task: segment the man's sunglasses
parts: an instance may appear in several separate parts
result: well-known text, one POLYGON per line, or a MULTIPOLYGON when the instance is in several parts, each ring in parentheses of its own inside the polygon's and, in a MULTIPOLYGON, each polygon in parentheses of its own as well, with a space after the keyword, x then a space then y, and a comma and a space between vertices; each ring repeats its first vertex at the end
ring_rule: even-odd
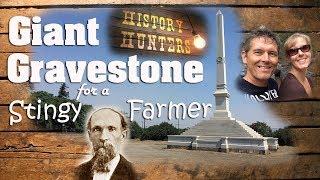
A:
POLYGON ((297 54, 298 54, 299 50, 300 50, 305 53, 310 51, 311 47, 310 45, 305 45, 299 48, 291 49, 287 50, 287 55, 289 56, 293 56, 297 54))

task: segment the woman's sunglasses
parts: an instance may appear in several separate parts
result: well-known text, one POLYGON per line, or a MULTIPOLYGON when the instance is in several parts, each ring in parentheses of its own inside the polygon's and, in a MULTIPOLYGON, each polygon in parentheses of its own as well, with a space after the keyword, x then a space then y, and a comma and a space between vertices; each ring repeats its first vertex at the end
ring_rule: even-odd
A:
POLYGON ((298 54, 299 50, 300 50, 305 53, 310 51, 311 46, 309 45, 305 45, 299 48, 291 49, 287 50, 287 55, 289 56, 293 56, 297 54, 298 54))

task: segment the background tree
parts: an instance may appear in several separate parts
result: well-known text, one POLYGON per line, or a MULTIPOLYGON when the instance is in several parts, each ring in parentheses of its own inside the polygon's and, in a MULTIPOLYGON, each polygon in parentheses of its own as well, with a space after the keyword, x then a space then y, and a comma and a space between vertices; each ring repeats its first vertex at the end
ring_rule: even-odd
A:
POLYGON ((66 83, 62 83, 59 90, 58 95, 59 98, 69 98, 69 94, 68 85, 67 87, 66 83))
POLYGON ((181 131, 173 126, 173 125, 166 122, 162 122, 161 124, 148 127, 149 128, 144 129, 140 139, 143 140, 167 140, 167 135, 176 135, 181 134, 182 131, 181 131))
POLYGON ((278 138, 278 141, 279 145, 284 146, 284 145, 291 146, 293 145, 293 134, 289 128, 287 127, 283 128, 281 128, 273 132, 273 137, 278 138))
POLYGON ((130 124, 130 138, 133 139, 140 139, 142 135, 143 131, 143 130, 136 121, 132 121, 130 124))
POLYGON ((250 125, 251 128, 260 134, 265 137, 271 137, 272 135, 272 130, 266 123, 257 121, 257 122, 254 123, 250 125))
MULTIPOLYGON (((86 124, 86 117, 88 112, 92 109, 91 105, 82 104, 80 112, 75 122, 72 121, 73 117, 75 116, 75 112, 73 111, 68 112, 67 114, 69 117, 69 121, 65 123, 61 123, 56 120, 59 118, 58 115, 53 119, 53 112, 52 108, 48 108, 48 119, 46 120, 44 114, 45 116, 44 108, 41 108, 41 113, 40 118, 39 120, 35 119, 36 123, 46 130, 50 131, 67 132, 83 132, 85 128, 86 124)), ((78 107, 80 102, 75 100, 73 100, 63 97, 54 96, 54 95, 44 91, 40 91, 36 92, 31 93, 31 103, 35 106, 37 107, 38 102, 37 102, 39 98, 41 101, 41 106, 43 107, 45 103, 48 104, 52 104, 56 107, 58 108, 60 104, 69 102, 73 104, 77 107, 78 107)), ((35 112, 32 113, 35 115, 35 112)))
POLYGON ((178 135, 185 131, 187 129, 180 129, 180 130, 174 127, 173 125, 166 122, 162 122, 162 123, 158 125, 154 125, 144 129, 135 121, 132 121, 130 125, 130 131, 131 139, 150 140, 167 140, 167 136, 170 135, 178 135))
POLYGON ((284 146, 293 146, 293 143, 294 135, 290 129, 290 128, 287 127, 281 128, 273 132, 272 131, 272 130, 266 123, 257 121, 249 126, 264 137, 271 137, 278 138, 278 141, 279 145, 284 146))

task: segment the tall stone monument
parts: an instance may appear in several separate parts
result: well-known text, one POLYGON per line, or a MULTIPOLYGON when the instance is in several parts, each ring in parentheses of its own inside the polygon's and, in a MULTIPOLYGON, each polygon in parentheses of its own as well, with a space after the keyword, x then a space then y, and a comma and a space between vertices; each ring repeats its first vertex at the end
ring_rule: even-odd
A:
POLYGON ((226 66, 225 48, 224 33, 224 23, 223 16, 220 9, 216 15, 217 29, 217 56, 216 60, 217 64, 217 79, 216 90, 214 94, 215 98, 216 109, 214 113, 214 118, 224 119, 229 120, 231 120, 231 113, 229 109, 229 96, 230 96, 227 89, 226 66))
POLYGON ((270 150, 278 150, 278 142, 276 138, 267 137, 263 137, 241 121, 232 118, 229 106, 229 95, 227 87, 226 68, 225 43, 224 38, 224 24, 223 15, 220 10, 216 13, 217 41, 217 50, 216 52, 217 56, 216 60, 217 66, 216 73, 217 71, 217 78, 216 89, 214 93, 215 99, 215 111, 212 119, 208 120, 204 120, 180 135, 168 135, 168 141, 167 148, 183 147, 191 149, 201 149, 221 151, 227 152, 231 151, 244 152, 251 152, 266 153, 270 150))

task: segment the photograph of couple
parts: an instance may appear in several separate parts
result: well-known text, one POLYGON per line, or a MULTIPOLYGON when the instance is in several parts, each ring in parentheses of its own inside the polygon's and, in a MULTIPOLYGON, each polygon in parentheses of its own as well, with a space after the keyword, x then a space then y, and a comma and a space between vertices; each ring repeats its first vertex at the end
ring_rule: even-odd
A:
POLYGON ((260 26, 260 27, 251 32, 245 39, 241 45, 241 57, 246 71, 244 76, 237 79, 237 85, 238 89, 245 93, 246 98, 256 101, 291 101, 312 98, 312 81, 308 74, 308 68, 312 61, 312 49, 310 37, 308 35, 300 33, 295 33, 288 37, 284 43, 283 47, 281 47, 281 43, 278 36, 264 26, 260 26), (282 72, 278 69, 281 49, 283 49, 288 66, 287 72, 282 72), (279 78, 279 82, 272 78, 274 74, 278 77, 281 73, 286 75, 283 79, 279 78))

